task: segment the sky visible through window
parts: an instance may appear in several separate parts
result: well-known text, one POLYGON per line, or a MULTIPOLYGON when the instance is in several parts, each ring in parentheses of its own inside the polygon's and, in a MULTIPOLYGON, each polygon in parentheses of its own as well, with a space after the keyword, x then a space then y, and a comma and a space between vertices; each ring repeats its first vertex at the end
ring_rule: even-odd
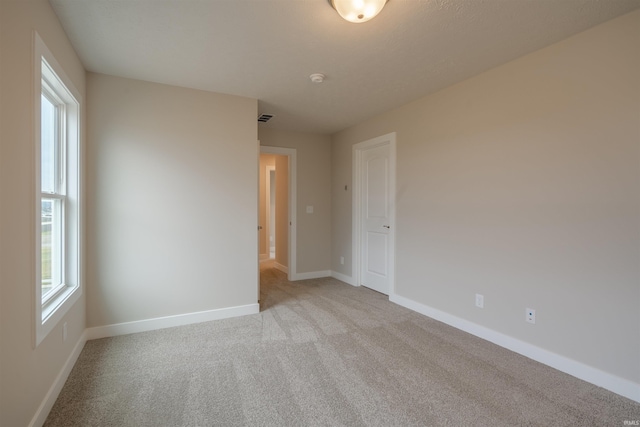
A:
POLYGON ((55 124, 56 108, 52 102, 43 94, 41 97, 41 183, 41 191, 44 193, 55 193, 55 124))

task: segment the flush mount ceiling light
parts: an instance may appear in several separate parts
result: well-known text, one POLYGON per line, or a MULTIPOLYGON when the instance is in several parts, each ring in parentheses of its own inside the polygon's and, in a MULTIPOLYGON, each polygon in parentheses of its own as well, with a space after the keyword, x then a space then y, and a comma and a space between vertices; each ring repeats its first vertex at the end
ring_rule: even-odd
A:
POLYGON ((338 13, 341 17, 350 22, 355 23, 362 23, 368 21, 377 15, 384 7, 388 0, 328 0, 332 6, 338 13))
POLYGON ((320 73, 314 73, 309 76, 310 80, 314 83, 321 83, 324 81, 325 77, 325 75, 320 73))

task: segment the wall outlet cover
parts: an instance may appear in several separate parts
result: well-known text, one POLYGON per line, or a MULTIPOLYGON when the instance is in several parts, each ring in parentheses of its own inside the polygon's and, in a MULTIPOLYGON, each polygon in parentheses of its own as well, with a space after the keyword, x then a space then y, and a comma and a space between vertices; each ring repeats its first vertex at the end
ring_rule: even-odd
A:
POLYGON ((484 298, 482 294, 476 294, 475 297, 475 303, 476 307, 481 308, 485 307, 484 306, 484 298))
POLYGON ((536 319, 535 310, 530 308, 526 308, 526 318, 525 320, 529 323, 535 324, 536 323, 536 319))

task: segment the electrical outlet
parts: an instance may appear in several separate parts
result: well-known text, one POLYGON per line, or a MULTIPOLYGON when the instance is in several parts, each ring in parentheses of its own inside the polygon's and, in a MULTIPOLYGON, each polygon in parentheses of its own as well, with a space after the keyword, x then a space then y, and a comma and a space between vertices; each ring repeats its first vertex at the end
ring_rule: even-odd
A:
POLYGON ((342 257, 341 255, 340 260, 340 264, 343 265, 344 265, 345 260, 343 255, 342 257))
POLYGON ((476 294, 475 297, 475 303, 476 307, 481 308, 485 307, 484 306, 484 298, 482 294, 476 294))
POLYGON ((536 322, 535 310, 530 308, 526 308, 526 322, 530 323, 535 324, 536 322))
POLYGON ((66 321, 63 325, 62 331, 63 333, 63 342, 66 342, 67 338, 67 323, 66 321))

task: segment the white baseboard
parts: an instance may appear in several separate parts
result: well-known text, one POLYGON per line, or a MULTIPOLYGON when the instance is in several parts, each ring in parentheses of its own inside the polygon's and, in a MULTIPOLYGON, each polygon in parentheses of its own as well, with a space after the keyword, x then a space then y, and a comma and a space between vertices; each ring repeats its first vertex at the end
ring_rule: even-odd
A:
POLYGON ((58 375, 56 377, 53 383, 28 426, 30 427, 41 427, 45 421, 59 395, 81 352, 87 340, 85 330, 81 335, 58 375))
POLYGON ((288 267, 285 266, 279 263, 274 261, 274 265, 273 266, 277 269, 285 273, 286 274, 288 274, 289 270, 288 267))
POLYGON ((335 271, 331 271, 331 277, 336 278, 336 279, 351 285, 353 286, 357 286, 354 281, 353 277, 344 275, 344 274, 335 271))
POLYGON ((296 273, 292 278, 293 281, 300 280, 314 279, 318 278, 329 277, 331 276, 331 271, 327 270, 322 271, 309 272, 301 273, 296 273))
POLYGON ((43 425, 63 387, 85 344, 88 340, 127 334, 147 331, 202 322, 246 315, 259 313, 259 304, 249 304, 249 305, 226 308, 144 320, 90 328, 85 329, 53 383, 28 426, 31 427, 39 427, 43 425))
POLYGON ((575 377, 593 384, 640 403, 640 384, 627 380, 541 348, 450 314, 422 304, 393 293, 389 298, 392 302, 486 340, 575 377))
POLYGON ((259 313, 259 303, 247 305, 183 314, 143 320, 109 325, 90 328, 86 329, 86 340, 129 334, 148 331, 203 322, 247 315, 259 313))

